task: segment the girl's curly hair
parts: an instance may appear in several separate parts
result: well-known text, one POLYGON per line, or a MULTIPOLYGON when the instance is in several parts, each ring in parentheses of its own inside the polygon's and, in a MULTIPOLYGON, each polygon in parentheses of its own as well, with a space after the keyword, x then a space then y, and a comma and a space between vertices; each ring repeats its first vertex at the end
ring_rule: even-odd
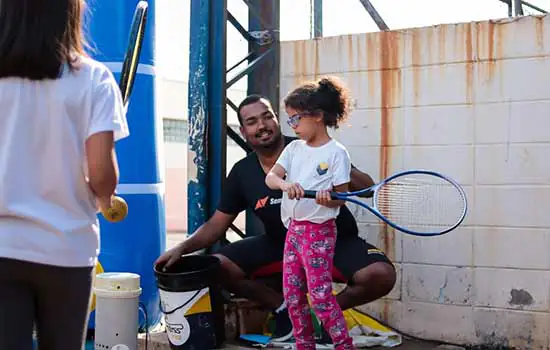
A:
POLYGON ((350 96, 349 91, 339 79, 335 77, 323 77, 317 81, 304 83, 290 92, 284 99, 285 106, 301 111, 313 113, 322 113, 325 126, 337 129, 341 123, 347 119, 351 109, 350 96))

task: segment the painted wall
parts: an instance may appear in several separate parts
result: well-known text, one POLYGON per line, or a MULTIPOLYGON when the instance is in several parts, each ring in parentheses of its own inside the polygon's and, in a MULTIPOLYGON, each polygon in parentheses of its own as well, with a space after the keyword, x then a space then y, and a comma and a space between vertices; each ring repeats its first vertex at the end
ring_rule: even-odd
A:
POLYGON ((446 25, 397 31, 332 37, 315 40, 284 42, 282 46, 281 79, 281 97, 301 81, 315 78, 325 74, 335 74, 347 82, 355 99, 355 111, 346 125, 333 134, 349 148, 354 163, 377 179, 401 170, 413 168, 427 168, 450 174, 466 188, 471 210, 462 228, 442 237, 418 238, 381 228, 378 221, 366 211, 354 208, 362 228, 362 234, 385 251, 396 263, 399 274, 397 286, 387 298, 364 307, 403 331, 417 336, 463 343, 496 343, 525 349, 550 347, 550 109, 550 17, 526 17, 521 19, 446 25))

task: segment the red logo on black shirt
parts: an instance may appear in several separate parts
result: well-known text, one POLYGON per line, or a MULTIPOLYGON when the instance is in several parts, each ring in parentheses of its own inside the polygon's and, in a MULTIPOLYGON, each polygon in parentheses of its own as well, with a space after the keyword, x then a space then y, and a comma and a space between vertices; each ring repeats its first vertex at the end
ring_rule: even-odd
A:
POLYGON ((269 199, 269 196, 267 196, 263 198, 258 200, 255 207, 255 210, 257 210, 265 207, 269 199))

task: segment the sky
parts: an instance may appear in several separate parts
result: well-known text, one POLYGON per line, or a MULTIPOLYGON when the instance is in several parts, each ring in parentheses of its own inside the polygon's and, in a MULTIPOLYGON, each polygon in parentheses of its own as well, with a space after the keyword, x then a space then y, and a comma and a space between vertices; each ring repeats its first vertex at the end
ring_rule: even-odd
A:
MULTIPOLYGON (((504 18, 508 15, 507 5, 498 0, 370 0, 390 29, 398 29, 420 27, 449 23, 457 23, 504 18)), ((156 59, 157 78, 165 82, 175 83, 179 86, 188 81, 189 69, 189 46, 190 0, 156 0, 156 59)), ((323 0, 323 36, 334 36, 378 31, 378 28, 359 0, 323 0)), ((281 12, 280 19, 281 23, 280 36, 281 41, 310 39, 311 35, 311 5, 314 0, 280 0, 281 12)), ((227 27, 227 65, 228 69, 248 54, 248 45, 244 38, 228 22, 227 27)), ((227 0, 228 10, 246 27, 248 20, 248 8, 242 0, 227 0)), ((530 0, 530 3, 550 11, 550 0, 530 0)), ((246 91, 246 80, 242 79, 230 89, 237 93, 246 91)), ((174 105, 172 110, 176 110, 186 117, 186 104, 181 100, 182 106, 174 105)), ((535 11, 524 9, 526 14, 539 14, 535 11)), ((235 72, 245 67, 243 63, 235 72)))
MULTIPOLYGON (((446 23, 457 23, 507 17, 507 5, 497 0, 371 0, 373 4, 389 27, 395 29, 427 26, 446 23)), ((160 77, 173 80, 187 81, 188 61, 190 0, 156 0, 157 19, 156 34, 157 68, 160 77)), ((331 36, 378 31, 377 27, 359 0, 323 0, 323 36, 331 36)), ((310 38, 310 17, 312 0, 280 0, 281 8, 281 29, 280 36, 282 41, 305 39, 310 38)), ((228 23, 228 66, 246 56, 246 42, 232 26, 228 23)), ((247 24, 247 8, 242 0, 228 0, 228 10, 242 23, 247 24)), ((534 5, 550 10, 550 0, 530 0, 534 5)))

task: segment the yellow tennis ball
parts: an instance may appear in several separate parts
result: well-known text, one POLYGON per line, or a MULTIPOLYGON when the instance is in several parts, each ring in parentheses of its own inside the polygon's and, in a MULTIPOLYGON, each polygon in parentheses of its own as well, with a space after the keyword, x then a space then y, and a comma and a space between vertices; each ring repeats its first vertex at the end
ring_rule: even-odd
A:
POLYGON ((113 196, 112 203, 111 207, 101 212, 106 220, 113 223, 119 222, 125 219, 128 213, 128 206, 126 202, 123 198, 117 196, 113 196))

